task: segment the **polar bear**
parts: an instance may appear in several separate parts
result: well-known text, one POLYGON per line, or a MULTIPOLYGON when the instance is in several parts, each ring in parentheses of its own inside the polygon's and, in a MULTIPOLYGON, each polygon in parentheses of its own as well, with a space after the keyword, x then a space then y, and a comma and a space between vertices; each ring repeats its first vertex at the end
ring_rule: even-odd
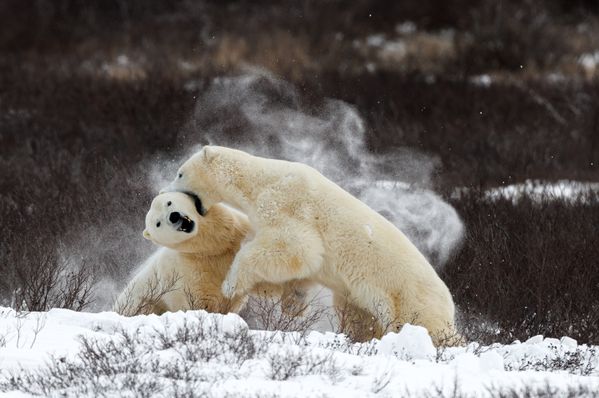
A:
POLYGON ((457 336, 454 325, 454 304, 449 290, 426 259, 401 231, 379 214, 309 166, 299 163, 257 157, 238 150, 215 146, 205 146, 202 150, 192 156, 180 167, 174 180, 167 189, 189 191, 199 196, 207 210, 223 201, 247 214, 255 234, 253 238, 242 245, 222 286, 223 294, 230 298, 248 291, 258 282, 268 282, 277 284, 309 277, 333 290, 335 306, 353 305, 377 317, 379 332, 406 323, 414 323, 426 327, 437 345, 447 343, 447 338, 457 336))
MULTIPOLYGON (((248 292, 227 298, 221 293, 221 286, 235 255, 250 229, 246 216, 222 204, 212 205, 207 212, 198 197, 180 192, 171 192, 158 195, 153 201, 146 217, 146 227, 143 233, 144 237, 161 246, 145 263, 114 303, 113 310, 124 315, 144 314, 193 309, 204 309, 210 312, 224 313, 240 311, 246 302, 248 292)), ((300 309, 302 299, 310 284, 297 281, 283 286, 265 283, 257 284, 249 293, 269 297, 278 296, 287 310, 300 309)))

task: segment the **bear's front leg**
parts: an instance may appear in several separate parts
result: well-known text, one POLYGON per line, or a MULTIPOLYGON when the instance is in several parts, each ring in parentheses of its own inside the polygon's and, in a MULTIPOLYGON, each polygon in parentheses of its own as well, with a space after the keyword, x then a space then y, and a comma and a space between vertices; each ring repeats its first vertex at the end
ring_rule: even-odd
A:
POLYGON ((296 279, 302 279, 311 277, 321 268, 324 250, 322 243, 317 234, 305 228, 293 228, 288 226, 284 228, 266 228, 259 231, 253 240, 243 245, 237 254, 222 287, 223 295, 229 298, 236 294, 243 294, 247 292, 258 282, 268 282, 278 284, 287 282, 296 279))
MULTIPOLYGON (((240 263, 239 258, 239 252, 233 262, 230 268, 222 285, 222 291, 223 295, 227 298, 231 298, 237 294, 239 295, 243 294, 237 286, 238 284, 240 263)), ((246 280, 243 285, 247 284, 246 280)))
POLYGON ((222 285, 222 292, 225 297, 231 298, 237 295, 241 296, 246 294, 258 283, 264 281, 264 278, 260 278, 256 273, 257 271, 255 265, 255 252, 252 252, 252 245, 253 241, 251 241, 242 246, 240 250, 235 257, 228 273, 222 285))

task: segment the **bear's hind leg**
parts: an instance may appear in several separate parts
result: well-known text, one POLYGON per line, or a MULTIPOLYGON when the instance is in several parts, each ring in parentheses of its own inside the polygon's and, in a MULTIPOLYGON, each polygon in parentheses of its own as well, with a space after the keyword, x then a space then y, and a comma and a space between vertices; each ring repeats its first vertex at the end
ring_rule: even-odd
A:
POLYGON ((335 293, 333 297, 333 304, 338 320, 338 331, 347 335, 354 341, 359 342, 369 341, 373 338, 380 338, 382 335, 382 330, 379 321, 373 314, 357 305, 347 294, 343 294, 335 293))
POLYGON ((396 303, 393 297, 376 287, 366 285, 362 283, 350 285, 349 291, 351 295, 350 298, 355 305, 359 306, 363 311, 367 311, 373 317, 378 321, 378 327, 377 338, 388 332, 392 331, 396 331, 401 321, 401 316, 397 309, 396 303))
POLYGON ((422 326, 426 328, 435 346, 449 346, 462 345, 464 341, 463 337, 457 332, 454 322, 454 310, 453 303, 440 301, 430 302, 422 299, 409 301, 406 296, 396 292, 390 294, 396 314, 399 314, 393 328, 396 332, 406 323, 422 326))
POLYGON ((308 279, 302 280, 295 280, 288 282, 283 285, 283 291, 281 295, 281 304, 282 310, 285 314, 295 316, 302 316, 310 306, 308 294, 310 289, 316 286, 316 283, 308 279))

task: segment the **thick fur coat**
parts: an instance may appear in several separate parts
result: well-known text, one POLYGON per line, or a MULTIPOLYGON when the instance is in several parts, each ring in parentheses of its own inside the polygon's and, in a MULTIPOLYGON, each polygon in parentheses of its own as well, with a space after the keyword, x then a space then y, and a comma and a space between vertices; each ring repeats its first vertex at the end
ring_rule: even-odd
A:
POLYGON ((246 302, 248 294, 272 297, 281 297, 283 304, 296 305, 304 293, 301 282, 293 282, 285 285, 263 283, 255 285, 250 291, 226 297, 221 293, 221 287, 240 245, 250 231, 250 227, 246 216, 222 204, 213 205, 208 211, 204 211, 192 196, 178 192, 170 192, 156 196, 146 217, 146 228, 143 236, 161 246, 140 268, 134 277, 117 299, 113 307, 115 311, 125 315, 148 314, 153 313, 158 314, 169 311, 200 309, 218 313, 239 312, 246 302))
POLYGON ((315 170, 304 164, 257 157, 238 150, 214 146, 206 146, 182 165, 169 189, 188 191, 197 194, 208 210, 224 202, 246 213, 255 232, 253 237, 242 245, 222 286, 223 295, 230 298, 242 295, 261 282, 279 284, 299 279, 309 278, 325 285, 333 291, 335 305, 340 309, 344 306, 367 312, 378 320, 376 335, 405 323, 412 323, 425 326, 437 344, 454 335, 454 304, 449 290, 426 259, 401 231, 379 214, 315 170))

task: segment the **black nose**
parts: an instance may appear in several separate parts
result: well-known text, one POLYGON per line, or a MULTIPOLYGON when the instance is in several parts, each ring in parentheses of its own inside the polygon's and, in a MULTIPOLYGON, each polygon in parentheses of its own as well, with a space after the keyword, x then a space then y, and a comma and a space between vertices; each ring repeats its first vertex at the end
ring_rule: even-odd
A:
POLYGON ((171 212, 169 216, 169 221, 172 223, 177 223, 181 218, 181 216, 179 212, 171 212))

